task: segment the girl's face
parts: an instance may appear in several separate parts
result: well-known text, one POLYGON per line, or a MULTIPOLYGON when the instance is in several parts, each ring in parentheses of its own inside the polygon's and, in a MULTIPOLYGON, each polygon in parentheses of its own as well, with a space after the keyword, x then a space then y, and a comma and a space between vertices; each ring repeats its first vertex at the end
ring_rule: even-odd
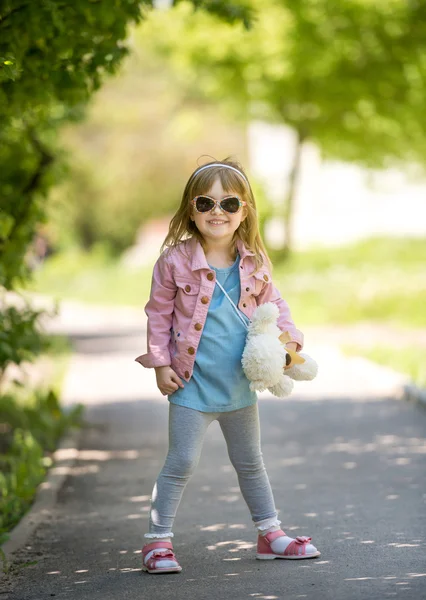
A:
MULTIPOLYGON (((224 211, 216 204, 214 208, 209 212, 201 213, 197 212, 193 206, 191 210, 191 219, 195 224, 203 237, 208 243, 213 244, 219 241, 221 245, 227 241, 231 244, 234 233, 238 228, 241 222, 247 217, 246 206, 241 207, 239 211, 234 214, 224 211)), ((239 194, 224 191, 220 179, 217 178, 211 188, 207 191, 205 195, 210 197, 217 201, 219 201, 226 197, 233 195, 237 196, 241 198, 239 194)))

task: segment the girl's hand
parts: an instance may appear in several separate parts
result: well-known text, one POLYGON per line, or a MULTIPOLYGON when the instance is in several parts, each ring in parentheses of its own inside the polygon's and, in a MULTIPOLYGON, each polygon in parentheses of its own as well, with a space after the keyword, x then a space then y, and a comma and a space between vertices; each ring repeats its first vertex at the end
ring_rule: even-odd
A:
POLYGON ((184 388, 182 381, 170 366, 165 366, 161 367, 155 367, 155 371, 156 375, 157 385, 162 395, 169 395, 176 391, 179 387, 184 388))

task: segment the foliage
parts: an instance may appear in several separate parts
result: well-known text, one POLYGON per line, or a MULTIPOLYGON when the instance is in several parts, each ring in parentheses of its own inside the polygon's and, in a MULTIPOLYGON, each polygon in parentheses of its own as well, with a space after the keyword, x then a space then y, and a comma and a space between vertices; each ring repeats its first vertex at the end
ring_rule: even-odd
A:
POLYGON ((41 447, 30 433, 17 429, 14 433, 8 454, 0 454, 0 463, 2 467, 0 474, 0 543, 6 539, 6 532, 18 522, 24 512, 29 508, 38 484, 42 481, 47 470, 43 465, 43 452, 41 447))
POLYGON ((421 2, 352 0, 331 3, 326 0, 251 0, 250 6, 257 11, 253 27, 247 32, 239 25, 233 27, 205 13, 193 19, 189 3, 182 3, 171 13, 153 13, 141 28, 140 43, 154 47, 167 56, 181 76, 180 82, 192 96, 225 101, 234 114, 245 119, 255 117, 286 123, 294 128, 302 138, 315 141, 326 155, 373 166, 383 166, 388 159, 416 160, 424 163, 426 122, 423 116, 423 101, 426 78, 426 5, 421 2))
POLYGON ((80 1, 68 5, 52 2, 26 3, 10 0, 2 3, 0 18, 0 55, 7 58, 0 67, 0 121, 1 125, 0 144, 2 215, 0 230, 2 235, 0 242, 1 261, 0 284, 10 289, 16 279, 24 279, 28 274, 23 258, 34 233, 35 226, 43 217, 43 204, 47 188, 58 175, 52 167, 56 151, 55 130, 66 121, 81 118, 82 108, 94 91, 99 88, 106 74, 114 73, 127 51, 123 44, 128 20, 140 20, 140 3, 136 0, 107 0, 101 3, 80 1))
POLYGON ((173 13, 153 13, 141 28, 140 43, 154 48, 167 57, 180 77, 180 85, 187 90, 188 97, 224 103, 236 119, 250 120, 255 118, 290 125, 296 133, 296 145, 287 194, 282 211, 286 226, 286 250, 291 246, 291 222, 302 144, 307 140, 315 142, 324 156, 380 168, 394 164, 419 163, 424 170, 426 159, 426 123, 423 106, 426 84, 426 4, 422 2, 353 0, 251 0, 250 5, 257 11, 253 27, 247 32, 239 25, 233 27, 205 13, 192 18, 190 4, 181 3, 173 13))
POLYGON ((0 384, 5 373, 7 366, 12 363, 19 365, 24 361, 32 361, 38 354, 48 349, 49 345, 48 339, 40 336, 37 320, 46 311, 34 310, 27 304, 24 309, 20 309, 13 305, 4 307, 0 313, 0 384))
POLYGON ((382 166, 392 159, 426 162, 425 145, 426 122, 423 117, 422 101, 426 80, 426 5, 418 2, 407 3, 402 0, 371 2, 364 0, 348 0, 340 2, 331 8, 329 3, 310 0, 295 2, 289 3, 294 19, 291 59, 297 86, 285 86, 286 99, 283 115, 285 120, 318 144, 326 155, 374 166, 382 166), (298 102, 298 109, 291 106, 298 102))
MULTIPOLYGON (((227 0, 191 0, 195 11, 203 9, 208 13, 217 16, 222 20, 229 23, 241 23, 247 30, 251 27, 254 16, 254 13, 251 7, 245 1, 241 2, 237 0, 230 2, 227 0)), ((176 5, 182 0, 174 0, 171 5, 176 5)))
POLYGON ((0 544, 6 532, 14 526, 31 504, 38 484, 43 480, 47 468, 52 462, 49 456, 55 449, 58 441, 69 427, 81 426, 82 409, 80 405, 65 413, 60 406, 58 396, 53 390, 38 390, 30 393, 15 389, 0 397, 0 429, 2 434, 0 448, 0 544))

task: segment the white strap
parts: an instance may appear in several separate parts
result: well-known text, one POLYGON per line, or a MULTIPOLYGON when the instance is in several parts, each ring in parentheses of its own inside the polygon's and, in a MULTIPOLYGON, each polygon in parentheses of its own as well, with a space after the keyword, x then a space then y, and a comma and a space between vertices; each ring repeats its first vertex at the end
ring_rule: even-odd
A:
POLYGON ((221 288, 225 295, 228 299, 234 308, 238 316, 242 322, 246 329, 248 329, 248 326, 246 322, 240 313, 239 309, 237 307, 218 280, 216 278, 216 281, 217 285, 221 288))

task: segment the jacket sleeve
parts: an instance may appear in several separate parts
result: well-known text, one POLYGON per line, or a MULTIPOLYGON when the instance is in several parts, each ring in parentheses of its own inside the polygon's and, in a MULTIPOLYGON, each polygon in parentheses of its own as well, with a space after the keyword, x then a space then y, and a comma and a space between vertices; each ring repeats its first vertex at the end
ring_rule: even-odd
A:
POLYGON ((290 335, 293 341, 297 342, 297 349, 298 353, 303 347, 304 339, 303 333, 297 329, 292 319, 290 309, 286 301, 281 296, 277 288, 273 285, 272 280, 264 285, 263 289, 257 297, 257 304, 259 305, 268 302, 273 302, 279 307, 279 316, 277 324, 280 330, 284 332, 287 331, 290 335))
POLYGON ((163 366, 167 366, 171 364, 171 359, 169 349, 175 298, 177 289, 169 264, 164 253, 163 253, 155 263, 152 277, 150 297, 148 302, 145 307, 145 312, 148 318, 147 327, 147 348, 148 352, 134 359, 145 367, 149 368, 163 366))

